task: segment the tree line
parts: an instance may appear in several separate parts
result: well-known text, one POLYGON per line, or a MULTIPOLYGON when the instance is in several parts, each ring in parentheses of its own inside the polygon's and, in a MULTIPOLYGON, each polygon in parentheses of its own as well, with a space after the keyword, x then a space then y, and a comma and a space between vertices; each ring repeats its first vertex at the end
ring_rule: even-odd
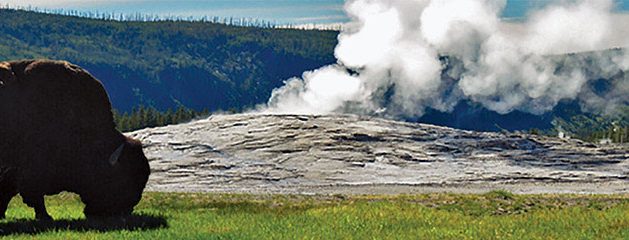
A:
POLYGON ((528 133, 536 135, 557 136, 559 131, 564 132, 565 136, 571 137, 594 143, 617 143, 624 144, 629 142, 629 126, 620 126, 616 124, 612 124, 606 128, 599 130, 592 131, 586 132, 565 132, 562 130, 551 129, 547 130, 543 130, 536 128, 529 129, 528 133))
POLYGON ((170 15, 163 15, 147 13, 123 13, 92 11, 83 11, 64 9, 56 9, 42 8, 30 6, 13 6, 7 4, 0 5, 0 9, 18 10, 57 15, 95 19, 109 21, 154 22, 161 22, 165 21, 178 22, 182 21, 189 22, 196 22, 222 24, 230 26, 245 27, 267 28, 271 29, 278 28, 285 28, 309 30, 310 29, 317 29, 335 31, 341 31, 342 25, 318 25, 284 24, 280 24, 274 21, 270 21, 262 19, 252 18, 223 17, 215 16, 202 16, 198 17, 192 16, 170 15))
POLYGON ((181 106, 175 109, 169 109, 165 111, 160 111, 153 107, 148 107, 141 105, 136 107, 131 111, 122 113, 115 110, 113 111, 114 121, 118 130, 126 132, 147 128, 163 126, 187 122, 197 118, 209 116, 209 110, 197 111, 181 106))
POLYGON ((602 140, 608 140, 614 143, 625 143, 629 142, 629 127, 624 127, 612 125, 607 130, 594 132, 594 133, 584 138, 583 140, 594 142, 599 142, 602 140))

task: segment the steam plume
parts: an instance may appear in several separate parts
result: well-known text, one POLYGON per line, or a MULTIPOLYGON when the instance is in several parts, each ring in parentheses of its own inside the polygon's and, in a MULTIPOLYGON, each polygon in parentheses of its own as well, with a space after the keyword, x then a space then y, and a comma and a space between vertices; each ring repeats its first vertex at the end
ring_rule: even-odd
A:
POLYGON ((449 112, 461 100, 466 99, 479 103, 492 110, 503 113, 519 110, 538 114, 550 110, 562 100, 578 99, 585 110, 613 111, 615 105, 629 103, 629 83, 621 73, 621 79, 613 82, 612 90, 602 96, 591 88, 590 80, 610 78, 629 68, 629 58, 623 49, 607 50, 628 45, 629 32, 622 27, 629 19, 626 15, 615 13, 613 0, 556 1, 530 13, 521 21, 510 21, 500 18, 507 1, 491 0, 348 0, 344 7, 351 20, 338 37, 339 43, 334 52, 339 63, 305 73, 302 77, 287 80, 285 86, 274 90, 265 111, 277 113, 322 113, 340 112, 381 113, 396 116, 421 116, 427 107, 449 112))

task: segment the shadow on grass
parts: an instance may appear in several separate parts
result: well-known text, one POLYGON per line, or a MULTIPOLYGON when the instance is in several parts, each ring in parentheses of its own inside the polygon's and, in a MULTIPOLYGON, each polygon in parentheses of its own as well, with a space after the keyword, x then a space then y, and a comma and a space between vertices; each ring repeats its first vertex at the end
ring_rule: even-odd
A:
POLYGON ((0 223, 0 236, 4 236, 22 234, 36 234, 54 231, 74 231, 78 232, 95 231, 102 232, 124 230, 138 231, 163 228, 168 227, 167 220, 161 216, 141 215, 135 214, 127 217, 117 217, 98 219, 55 220, 54 221, 20 220, 10 222, 0 223))

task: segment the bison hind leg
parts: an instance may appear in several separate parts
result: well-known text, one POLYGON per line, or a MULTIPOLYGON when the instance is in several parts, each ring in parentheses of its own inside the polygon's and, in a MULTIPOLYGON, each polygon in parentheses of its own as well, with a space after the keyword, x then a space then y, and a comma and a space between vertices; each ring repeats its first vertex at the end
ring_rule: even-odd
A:
POLYGON ((52 218, 47 212, 44 200, 44 194, 43 194, 21 193, 23 200, 24 203, 35 210, 36 218, 37 220, 41 220, 46 221, 52 220, 52 218))

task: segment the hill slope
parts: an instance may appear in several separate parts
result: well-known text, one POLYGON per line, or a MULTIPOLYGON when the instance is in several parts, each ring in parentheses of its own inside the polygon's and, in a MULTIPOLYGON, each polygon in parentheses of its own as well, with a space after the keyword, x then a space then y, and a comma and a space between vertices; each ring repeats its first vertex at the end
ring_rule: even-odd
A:
POLYGON ((47 14, 18 10, 0 9, 0 60, 31 58, 44 58, 68 60, 85 68, 103 82, 111 96, 115 108, 126 112, 139 104, 149 105, 161 109, 176 107, 180 104, 195 109, 238 109, 264 102, 269 98, 271 90, 282 85, 283 80, 299 75, 303 72, 335 61, 333 54, 337 32, 269 29, 230 26, 211 23, 176 21, 148 22, 120 22, 47 14))

